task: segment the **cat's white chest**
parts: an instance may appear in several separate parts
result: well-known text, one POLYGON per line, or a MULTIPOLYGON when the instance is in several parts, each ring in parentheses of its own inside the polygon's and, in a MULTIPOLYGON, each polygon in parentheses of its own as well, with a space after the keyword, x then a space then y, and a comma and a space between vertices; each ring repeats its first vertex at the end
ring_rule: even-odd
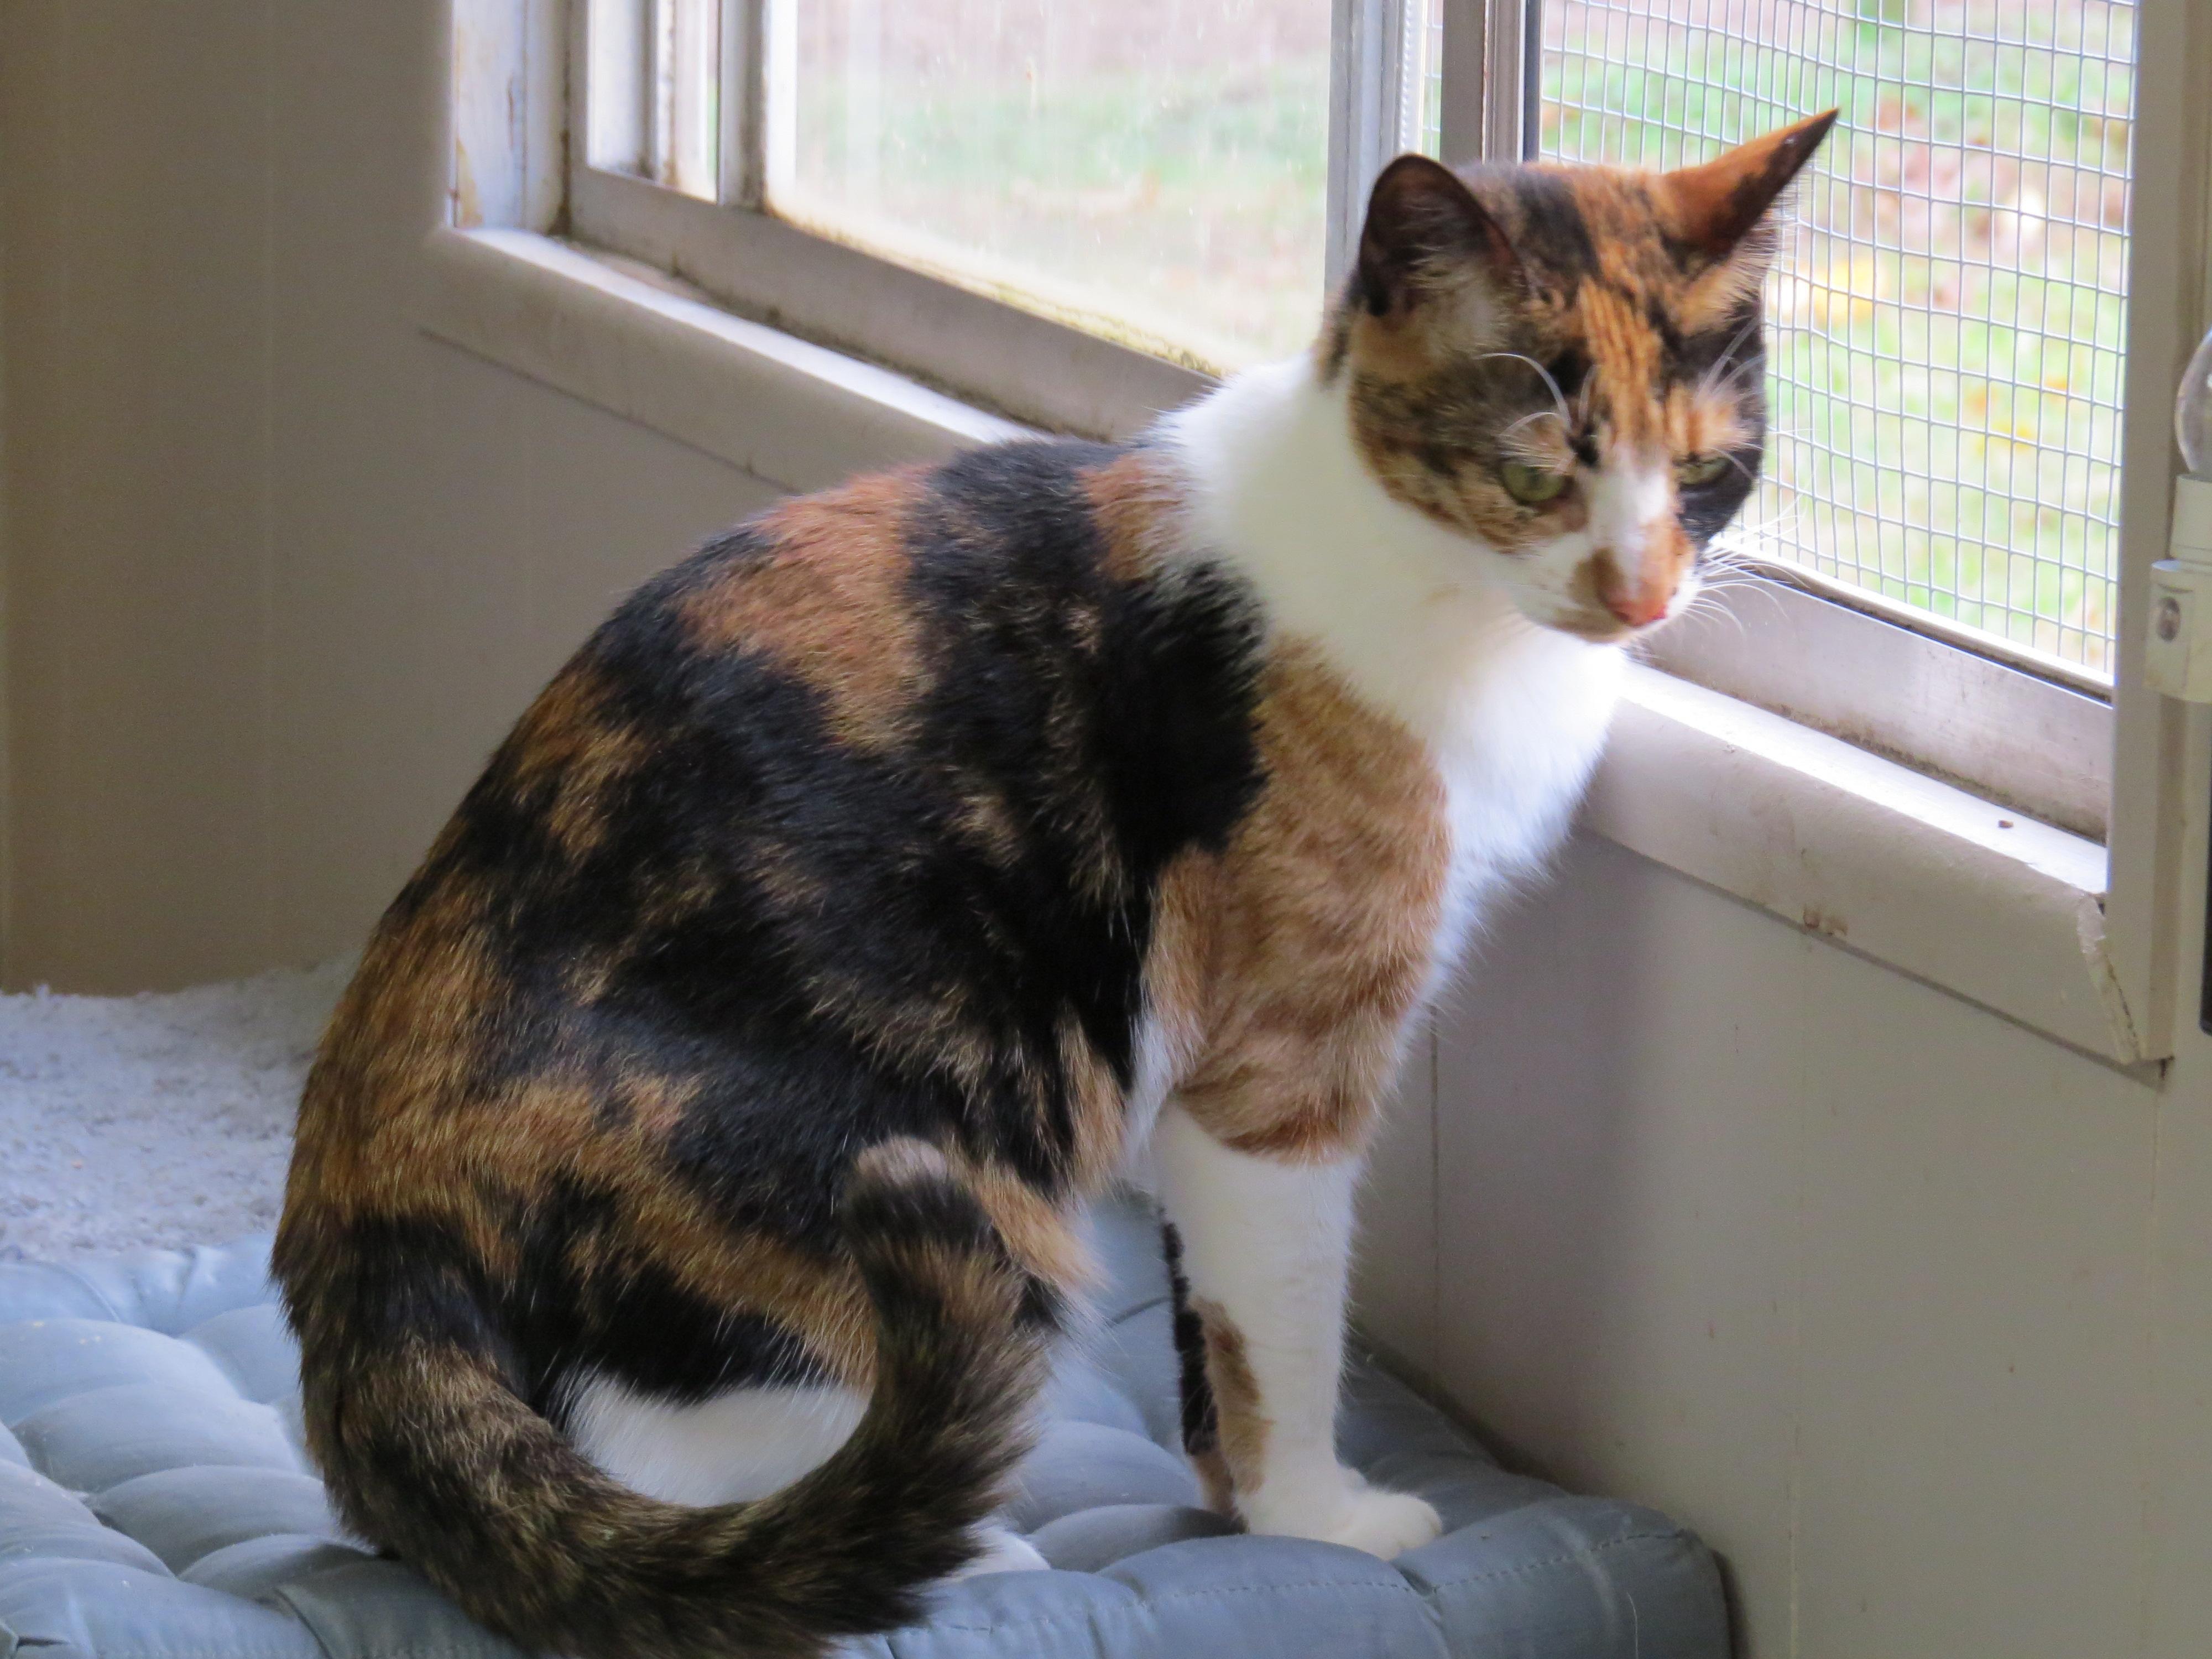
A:
POLYGON ((1522 661, 1484 676, 1453 708, 1452 716, 1433 737, 1431 746, 1444 785, 1450 850, 1443 909, 1432 957, 1438 979, 1455 965, 1493 895, 1539 872, 1565 836, 1601 750, 1621 684, 1623 662, 1618 651, 1550 650, 1541 644, 1522 661))

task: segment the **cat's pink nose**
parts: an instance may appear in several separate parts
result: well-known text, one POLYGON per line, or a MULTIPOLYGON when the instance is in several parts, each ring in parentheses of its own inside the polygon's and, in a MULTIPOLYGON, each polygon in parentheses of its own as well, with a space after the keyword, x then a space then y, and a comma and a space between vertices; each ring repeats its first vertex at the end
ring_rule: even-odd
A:
POLYGON ((1659 620, 1665 616, 1668 602, 1665 597, 1646 589, 1632 598, 1622 594, 1611 594, 1607 597, 1607 609, 1623 623, 1632 627, 1641 627, 1659 620))
POLYGON ((1671 588, 1665 583, 1662 573, 1655 572, 1632 588, 1613 574, 1609 564, 1600 585, 1600 594, 1610 613, 1629 627, 1642 627, 1664 618, 1672 596, 1671 588))

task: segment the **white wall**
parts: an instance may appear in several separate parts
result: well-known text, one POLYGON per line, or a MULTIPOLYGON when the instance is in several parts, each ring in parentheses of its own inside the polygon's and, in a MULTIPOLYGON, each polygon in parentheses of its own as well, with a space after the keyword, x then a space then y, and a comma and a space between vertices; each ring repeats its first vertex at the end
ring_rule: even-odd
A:
POLYGON ((349 949, 359 938, 507 723, 623 587, 769 496, 757 480, 423 337, 407 317, 415 245, 441 213, 441 7, 427 1, 202 0, 174 8, 111 0, 13 0, 0 11, 0 339, 6 341, 10 902, 0 980, 89 990, 168 986, 349 949))
POLYGON ((1372 1334, 1443 1388, 1504 1449, 1569 1484, 1635 1495, 1692 1522, 1725 1555, 1756 1654, 1862 1659, 2193 1655, 2212 1650, 2204 1578, 2212 1378, 2207 1243, 2212 1194, 2202 1044, 2192 1044, 2193 1092, 2163 1092, 1602 842, 1579 841, 1549 890, 1501 926, 1439 1022, 1433 1111, 1417 1073, 1376 1176, 1364 1306, 1372 1334), (2161 1540, 2192 1566, 2160 1570, 2161 1540))
MULTIPOLYGON (((1601 842, 1587 842, 1498 932, 1450 1008, 1381 1164, 1364 1288, 1369 1324, 1515 1455, 1573 1482, 1662 1504, 1701 1528, 1727 1556, 1760 1659, 2065 1659, 2203 1655, 2212 1625, 2212 1052, 2195 1038, 2161 1092, 1601 842)), ((769 495, 761 482, 420 337, 406 315, 412 245, 439 214, 434 118, 443 47, 435 0, 198 0, 187 8, 95 0, 9 0, 0 13, 0 343, 4 343, 7 729, 13 754, 5 981, 107 990, 167 985, 322 956, 355 943, 520 705, 623 586, 769 495)))

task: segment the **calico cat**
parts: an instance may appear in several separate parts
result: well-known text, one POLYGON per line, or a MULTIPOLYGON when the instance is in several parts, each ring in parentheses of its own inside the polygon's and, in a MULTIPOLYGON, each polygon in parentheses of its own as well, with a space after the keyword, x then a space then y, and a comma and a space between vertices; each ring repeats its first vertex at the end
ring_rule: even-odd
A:
POLYGON ((1340 1467, 1332 1441, 1356 1180, 1401 1042, 1493 894, 1535 872, 1558 842, 1603 740, 1627 641, 1688 603, 1705 546, 1752 489, 1764 436, 1759 298, 1774 201, 1826 134, 1824 115, 1675 173, 1394 161, 1375 185, 1356 265, 1310 356, 1237 376, 1129 445, 1017 441, 788 501, 731 531, 629 597, 530 707, 377 927, 308 1079, 275 1263, 301 1350, 308 1440, 351 1527, 413 1563, 480 1620, 524 1642, 584 1656, 802 1656, 915 1617, 923 1586, 961 1569, 1042 1564, 991 1518, 1023 1449, 1030 1401, 1091 1281, 1082 1209, 1144 1152, 1179 1246, 1188 1449, 1214 1502, 1249 1527, 1395 1555, 1437 1535, 1436 1512, 1340 1467))

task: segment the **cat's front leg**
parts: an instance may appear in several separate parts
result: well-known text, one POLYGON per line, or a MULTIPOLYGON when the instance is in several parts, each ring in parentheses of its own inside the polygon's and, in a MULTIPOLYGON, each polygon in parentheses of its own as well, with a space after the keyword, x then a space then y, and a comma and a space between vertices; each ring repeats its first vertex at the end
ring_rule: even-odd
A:
POLYGON ((1419 1498, 1374 1489, 1335 1456, 1334 1421, 1341 1365, 1357 1156, 1348 1151, 1322 1161, 1240 1152, 1216 1139, 1183 1111, 1170 1106, 1156 1127, 1152 1148, 1159 1197, 1179 1236, 1190 1312, 1200 1322, 1211 1413, 1192 1449, 1214 1492, 1255 1533, 1289 1534, 1344 1544, 1386 1559, 1432 1540, 1441 1530, 1437 1511, 1419 1498))

